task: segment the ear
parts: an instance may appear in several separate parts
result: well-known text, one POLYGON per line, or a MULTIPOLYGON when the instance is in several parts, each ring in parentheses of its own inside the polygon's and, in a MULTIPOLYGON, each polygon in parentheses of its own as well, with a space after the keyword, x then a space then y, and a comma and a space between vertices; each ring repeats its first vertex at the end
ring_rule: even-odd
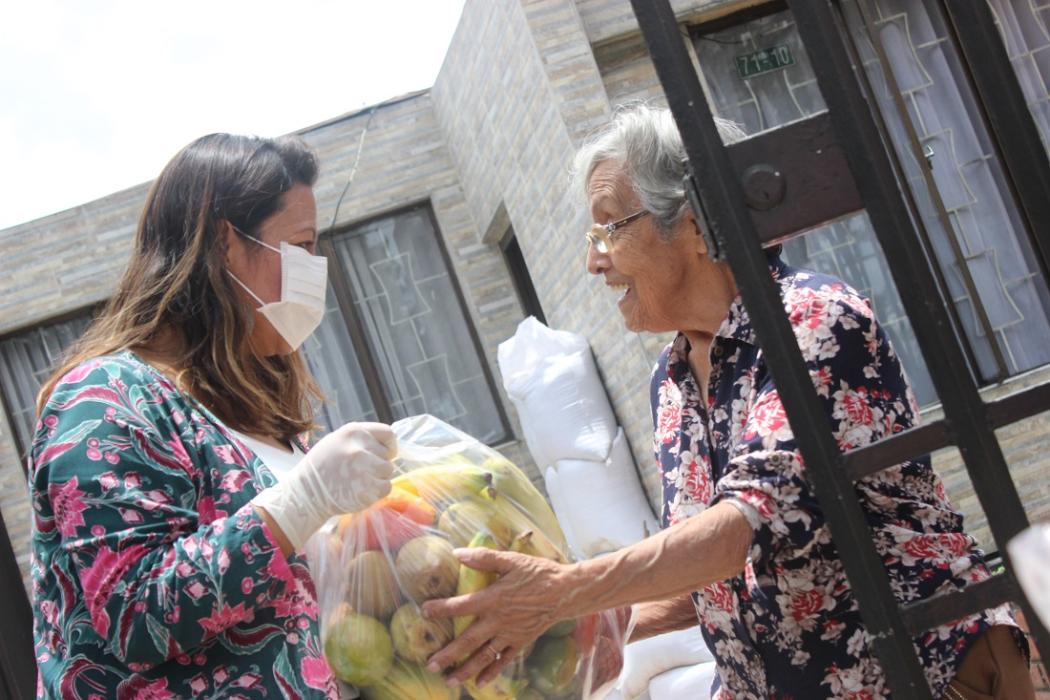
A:
POLYGON ((233 226, 228 220, 220 219, 218 222, 218 235, 222 242, 224 261, 227 266, 240 267, 235 263, 241 263, 244 255, 244 245, 233 226))
POLYGON ((703 234, 698 221, 691 207, 687 207, 685 212, 679 225, 683 227, 682 233, 686 235, 696 253, 700 255, 708 255, 708 248, 706 239, 703 234))

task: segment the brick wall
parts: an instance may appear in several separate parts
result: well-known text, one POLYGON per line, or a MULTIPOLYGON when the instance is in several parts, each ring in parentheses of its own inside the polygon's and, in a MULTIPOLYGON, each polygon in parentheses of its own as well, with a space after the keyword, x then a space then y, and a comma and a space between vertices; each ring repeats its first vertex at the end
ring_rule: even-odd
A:
POLYGON ((583 194, 569 190, 569 168, 574 151, 592 129, 608 118, 612 108, 580 13, 571 0, 538 0, 521 2, 468 3, 433 91, 436 110, 478 230, 487 231, 494 216, 505 215, 513 225, 550 326, 580 333, 589 340, 614 407, 638 461, 650 498, 655 502, 659 486, 651 455, 651 424, 647 396, 648 375, 656 355, 644 336, 625 331, 612 293, 584 270, 585 246, 582 234, 590 224, 583 194))
MULTIPOLYGON (((601 42, 593 49, 605 91, 612 106, 642 99, 657 104, 665 104, 666 100, 641 36, 637 30, 630 31, 630 23, 623 12, 630 14, 629 4, 596 0, 578 0, 577 4, 591 40, 601 42)), ((1034 521, 1050 521, 1050 481, 1045 477, 1050 461, 1044 448, 1050 438, 1050 414, 1043 414, 996 431, 1009 467, 1030 519, 1034 521)), ((998 549, 993 541, 983 513, 957 448, 948 448, 933 455, 933 465, 943 479, 953 503, 963 512, 966 527, 987 551, 998 549)), ((985 389, 982 393, 986 400, 994 400, 1010 393, 1050 379, 1050 368, 1043 368, 1012 379, 1001 385, 985 389)), ((722 13, 726 6, 713 7, 714 3, 675 3, 679 16, 706 17, 722 13)), ((638 337, 648 356, 653 358, 666 338, 645 334, 638 337)), ((942 414, 935 408, 925 412, 925 420, 933 420, 942 414)), ((653 480, 649 472, 645 481, 651 495, 653 480)))
MULTIPOLYGON (((495 362, 496 345, 511 334, 523 315, 498 248, 479 244, 480 236, 464 196, 427 92, 421 92, 379 106, 369 126, 355 180, 339 208, 336 230, 429 199, 465 299, 470 320, 477 331, 491 372, 498 377, 495 362)), ((0 249, 4 250, 5 275, 0 275, 0 334, 25 327, 107 298, 126 264, 134 229, 148 186, 141 185, 47 218, 0 231, 0 249)), ((346 182, 362 129, 371 116, 366 112, 353 113, 303 130, 300 134, 318 152, 322 169, 316 188, 319 226, 324 229, 332 222, 336 202, 346 182)), ((21 467, 6 420, 0 423, 0 508, 23 574, 28 572, 29 503, 21 467)), ((521 443, 514 441, 500 448, 538 480, 539 474, 521 443)))
MULTIPOLYGON (((0 231, 0 248, 3 252, 3 272, 0 276, 0 334, 5 334, 90 305, 106 299, 126 263, 129 252, 128 245, 148 186, 140 185, 50 216, 0 231)), ((5 412, 0 423, 0 510, 20 569, 27 580, 29 565, 28 542, 31 524, 31 512, 23 469, 23 458, 19 453, 5 412)))
MULTIPOLYGON (((343 199, 334 228, 338 231, 358 222, 428 199, 466 302, 469 319, 478 334, 488 366, 503 404, 509 405, 499 382, 495 359, 497 344, 511 335, 524 316, 501 254, 495 246, 479 246, 480 235, 465 199, 443 135, 440 131, 429 90, 380 107, 368 128, 354 181, 343 199)), ((367 111, 303 130, 300 135, 317 151, 323 167, 316 188, 319 224, 325 229, 332 221, 336 201, 346 182, 361 132, 370 117, 367 111)), ((515 440, 500 448, 537 480, 538 473, 522 443, 515 440)), ((515 434, 521 434, 516 425, 511 425, 515 434)))
MULTIPOLYGON (((657 504, 660 484, 650 453, 651 421, 648 404, 648 374, 667 337, 625 332, 611 292, 584 271, 583 232, 590 223, 582 193, 569 191, 568 166, 580 142, 623 101, 663 98, 627 0, 505 0, 467 3, 434 88, 383 104, 372 118, 356 178, 339 210, 337 228, 429 199, 492 373, 498 379, 495 345, 512 334, 523 314, 494 241, 512 224, 550 325, 583 334, 590 342, 619 421, 625 428, 651 502, 657 504)), ((144 184, 51 216, 0 232, 5 274, 0 275, 0 335, 105 299, 126 262, 129 242, 146 189, 144 184)), ((360 110, 301 131, 322 157, 322 173, 316 188, 320 225, 329 225, 369 112, 360 110)), ((1039 476, 1047 463, 1040 450, 1050 432, 1050 419, 1041 416, 1000 431, 1007 457, 1034 519, 1050 518, 1050 489, 1039 476)), ((0 427, 0 510, 25 568, 29 513, 20 465, 5 421, 0 427)), ((990 538, 956 452, 946 451, 934 460, 971 527, 986 546, 990 538)), ((676 0, 672 3, 683 20, 708 19, 754 1, 676 0)), ((987 391, 991 397, 1050 375, 1046 369, 987 391)), ((520 443, 511 444, 506 452, 540 478, 520 443)))
MULTIPOLYGON (((996 432, 1012 477, 1030 520, 1034 522, 1050 522, 1050 481, 1046 476, 1050 462, 1045 447, 1050 439, 1050 411, 997 430, 996 432)), ((943 480, 947 491, 954 504, 963 513, 966 530, 975 536, 983 548, 989 552, 997 549, 987 525, 987 519, 974 491, 958 448, 950 447, 933 454, 933 466, 943 480)), ((999 385, 986 388, 981 393, 985 401, 992 401, 1021 390, 1050 380, 1050 367, 1043 367, 1013 378, 999 385)), ((924 412, 924 420, 931 421, 939 418, 943 415, 938 406, 924 412)))

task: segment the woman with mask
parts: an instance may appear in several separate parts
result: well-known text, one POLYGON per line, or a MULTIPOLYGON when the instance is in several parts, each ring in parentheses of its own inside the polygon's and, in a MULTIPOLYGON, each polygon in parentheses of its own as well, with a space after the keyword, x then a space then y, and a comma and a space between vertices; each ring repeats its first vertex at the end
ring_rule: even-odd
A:
POLYGON ((326 285, 326 260, 316 255, 315 157, 298 138, 262 139, 214 133, 189 144, 168 164, 149 191, 128 267, 108 305, 66 361, 44 385, 38 402, 39 420, 30 453, 30 488, 34 511, 32 585, 40 696, 58 698, 337 697, 335 682, 321 652, 314 588, 304 561, 296 552, 330 516, 364 508, 387 493, 396 444, 389 426, 367 423, 345 424, 308 449, 303 437, 312 427, 310 399, 319 394, 297 349, 322 320, 326 285))

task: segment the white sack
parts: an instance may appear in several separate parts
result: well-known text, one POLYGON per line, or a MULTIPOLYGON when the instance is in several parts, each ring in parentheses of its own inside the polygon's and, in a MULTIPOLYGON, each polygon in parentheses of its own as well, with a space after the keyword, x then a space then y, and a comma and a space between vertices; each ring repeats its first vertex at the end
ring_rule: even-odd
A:
POLYGON ((559 460, 544 473, 548 493, 557 517, 562 524, 574 552, 586 558, 620 549, 658 531, 659 526, 646 499, 635 469, 633 458, 621 428, 617 434, 608 459, 602 462, 579 460, 559 460))
POLYGON ((711 696, 711 688, 718 671, 714 661, 689 666, 675 668, 653 678, 649 687, 649 699, 654 700, 681 700, 686 697, 692 700, 709 700, 711 696))
POLYGON ((1018 581, 1029 602, 1045 627, 1050 627, 1050 522, 1032 525, 1010 540, 1006 545, 1018 581))
MULTIPOLYGON (((664 697, 685 698, 709 698, 711 674, 705 671, 713 668, 713 657, 697 625, 689 628, 658 635, 626 645, 624 652, 624 664, 616 686, 624 700, 633 700, 642 696, 647 692, 656 700, 655 687, 650 687, 650 681, 670 670, 700 664, 712 664, 696 677, 699 682, 696 692, 664 697)), ((673 685, 681 685, 684 679, 663 679, 673 685)))
POLYGON ((541 471, 560 459, 606 460, 616 431, 616 421, 588 345, 584 337, 569 332, 552 330, 530 316, 520 324, 514 336, 498 346, 498 362, 508 396, 517 409, 528 448, 541 471))

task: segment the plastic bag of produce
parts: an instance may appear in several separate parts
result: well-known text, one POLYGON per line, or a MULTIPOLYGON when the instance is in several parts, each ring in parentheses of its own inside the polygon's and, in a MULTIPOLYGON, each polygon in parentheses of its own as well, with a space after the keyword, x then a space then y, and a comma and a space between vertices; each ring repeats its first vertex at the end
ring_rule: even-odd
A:
POLYGON ((615 681, 621 669, 626 617, 610 612, 559 622, 518 657, 497 680, 480 689, 468 682, 463 689, 447 689, 443 679, 424 670, 426 660, 469 627, 470 619, 423 619, 419 606, 426 600, 453 596, 477 590, 491 583, 490 574, 463 567, 453 555, 454 547, 483 546, 520 552, 565 562, 570 557, 566 541, 550 506, 524 473, 499 453, 440 420, 426 415, 401 420, 393 426, 399 442, 398 472, 389 495, 365 511, 332 519, 309 541, 307 553, 317 590, 325 655, 337 678, 356 687, 366 700, 406 700, 600 697, 615 681))

